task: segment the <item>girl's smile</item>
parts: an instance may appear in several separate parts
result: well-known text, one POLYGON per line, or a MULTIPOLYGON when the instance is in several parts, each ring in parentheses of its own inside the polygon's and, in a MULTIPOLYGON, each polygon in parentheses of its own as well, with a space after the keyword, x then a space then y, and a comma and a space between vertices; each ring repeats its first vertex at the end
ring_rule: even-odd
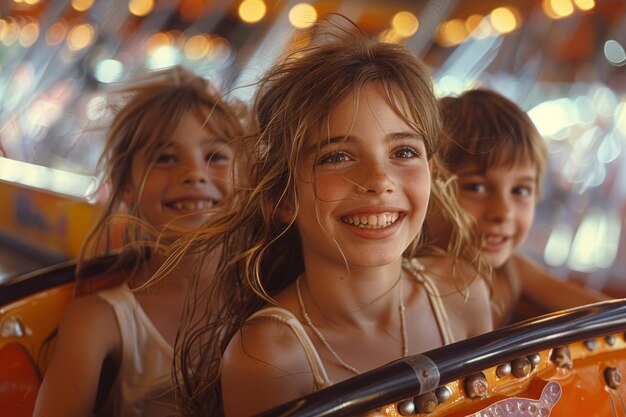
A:
POLYGON ((423 139, 390 104, 379 85, 371 83, 345 99, 330 112, 326 127, 321 129, 319 136, 313 138, 300 160, 301 173, 297 183, 297 194, 299 198, 299 209, 296 221, 301 238, 304 252, 345 265, 345 260, 356 265, 384 265, 398 259, 417 235, 422 225, 430 196, 430 170, 423 139))

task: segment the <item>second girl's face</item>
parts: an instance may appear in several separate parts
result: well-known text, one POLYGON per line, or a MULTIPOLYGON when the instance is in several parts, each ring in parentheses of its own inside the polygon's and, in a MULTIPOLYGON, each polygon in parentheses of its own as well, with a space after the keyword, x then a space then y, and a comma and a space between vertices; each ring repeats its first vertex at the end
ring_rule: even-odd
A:
POLYGON ((300 207, 296 222, 301 237, 304 255, 315 260, 325 259, 345 265, 342 253, 353 267, 389 264, 399 258, 421 229, 430 196, 430 168, 423 141, 388 104, 382 88, 374 84, 361 88, 357 107, 353 96, 348 97, 330 112, 328 123, 306 144, 298 166, 297 191, 300 207))
POLYGON ((144 151, 134 155, 132 165, 132 195, 137 196, 141 192, 138 203, 141 215, 144 220, 155 226, 163 226, 174 220, 173 224, 186 230, 193 230, 209 217, 207 212, 231 192, 232 149, 222 140, 211 135, 203 125, 204 121, 199 119, 195 112, 189 111, 183 118, 164 149, 156 157, 156 161, 148 173, 141 190, 141 182, 148 168, 144 151))
POLYGON ((511 165, 507 164, 492 166, 483 174, 476 165, 469 164, 458 171, 459 197, 459 203, 467 212, 475 218, 478 229, 483 238, 482 251, 483 256, 487 263, 494 268, 501 267, 524 241, 533 222, 537 195, 536 185, 537 181, 537 169, 530 162, 511 165))

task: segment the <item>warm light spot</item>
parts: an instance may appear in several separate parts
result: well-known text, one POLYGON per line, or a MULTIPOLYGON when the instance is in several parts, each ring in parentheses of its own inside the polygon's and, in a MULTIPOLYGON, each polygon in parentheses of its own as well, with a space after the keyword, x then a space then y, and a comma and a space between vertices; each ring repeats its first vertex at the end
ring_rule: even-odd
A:
POLYGON ((581 10, 584 11, 588 11, 592 10, 595 6, 595 0, 574 0, 575 5, 581 10))
POLYGON ((263 0, 245 0, 239 5, 238 12, 241 20, 247 23, 254 23, 258 22, 265 16, 267 8, 263 0))
POLYGON ((228 40, 222 37, 218 36, 214 36, 210 38, 209 46, 209 50, 207 54, 207 58, 213 61, 218 62, 223 62, 227 60, 231 55, 232 49, 228 40))
POLYGON ((566 17, 570 15, 574 12, 574 7, 571 0, 543 0, 542 7, 545 14, 549 17, 553 19, 558 19, 566 17))
POLYGON ((317 12, 315 8, 311 5, 307 3, 300 3, 293 6, 289 12, 289 21, 295 28, 302 29, 309 27, 313 25, 317 19, 317 12))
POLYGON ((470 34, 479 27, 484 17, 485 16, 483 16, 479 14, 473 14, 466 18, 465 23, 466 29, 469 34, 470 34))
POLYGON ((30 47, 35 43, 39 36, 39 24, 36 22, 30 22, 23 27, 20 34, 19 38, 19 42, 22 47, 30 47))
POLYGON ((51 46, 55 46, 62 42, 65 38, 67 34, 67 27, 65 23, 61 21, 57 21, 52 24, 48 29, 45 35, 45 39, 47 44, 51 46))
POLYGON ((186 42, 184 48, 184 53, 187 58, 193 60, 198 60, 203 58, 208 54, 209 50, 210 37, 205 34, 200 34, 190 37, 186 42))
POLYGON ((71 50, 77 51, 84 48, 88 46, 93 42, 95 35, 95 31, 93 27, 89 24, 81 24, 74 27, 69 31, 68 38, 68 45, 71 50))
POLYGON ((94 3, 94 0, 72 0, 71 4, 73 8, 77 11, 82 12, 86 11, 90 9, 94 3))
POLYGON ((493 10, 489 15, 491 23, 494 29, 500 33, 504 34, 509 33, 517 29, 518 25, 518 15, 512 8, 508 7, 500 7, 493 10))
POLYGON ((1 35, 0 41, 6 46, 10 46, 16 42, 18 38, 20 33, 20 29, 18 24, 12 17, 8 17, 5 21, 1 35))
POLYGON ((150 13, 154 8, 154 0, 130 0, 128 6, 129 10, 133 15, 141 17, 146 15, 150 13))
POLYGON ((150 54, 157 48, 164 46, 169 46, 173 45, 173 40, 170 34, 160 32, 156 32, 148 37, 145 45, 146 53, 150 54))
POLYGON ((396 13, 392 19, 392 28, 399 37, 407 38, 413 35, 417 32, 419 25, 419 21, 415 15, 407 11, 403 11, 396 13))
POLYGON ((41 1, 39 0, 24 0, 24 4, 25 3, 29 5, 34 5, 39 3, 41 1))
POLYGON ((405 38, 400 36, 399 36, 397 32, 392 28, 391 28, 380 33, 379 38, 382 42, 389 43, 399 43, 405 38))
POLYGON ((462 19, 453 19, 443 23, 439 28, 437 35, 437 39, 439 43, 443 46, 454 46, 459 44, 465 41, 468 35, 465 23, 462 19))

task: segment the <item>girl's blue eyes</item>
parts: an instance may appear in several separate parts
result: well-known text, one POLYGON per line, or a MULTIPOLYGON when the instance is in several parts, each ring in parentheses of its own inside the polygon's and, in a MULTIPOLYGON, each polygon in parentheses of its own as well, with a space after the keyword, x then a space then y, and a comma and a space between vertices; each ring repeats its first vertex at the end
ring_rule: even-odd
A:
POLYGON ((326 155, 319 159, 318 164, 322 165, 324 164, 328 164, 330 163, 335 164, 348 161, 350 158, 345 152, 339 151, 336 152, 332 152, 326 155))
MULTIPOLYGON (((348 153, 344 151, 333 151, 321 157, 318 161, 318 165, 329 164, 336 164, 353 160, 348 153)), ((422 154, 412 147, 406 146, 408 147, 403 147, 394 151, 392 155, 393 158, 404 159, 408 159, 418 157, 422 154)))

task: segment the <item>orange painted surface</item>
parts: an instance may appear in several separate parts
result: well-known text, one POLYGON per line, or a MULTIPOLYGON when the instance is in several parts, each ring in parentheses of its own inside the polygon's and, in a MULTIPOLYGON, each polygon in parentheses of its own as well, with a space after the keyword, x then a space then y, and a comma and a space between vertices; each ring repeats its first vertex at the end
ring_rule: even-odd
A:
POLYGON ((0 326, 5 320, 17 318, 23 325, 24 335, 20 337, 0 337, 0 348, 11 343, 18 343, 23 346, 36 363, 39 372, 43 375, 54 343, 53 334, 57 328, 67 305, 73 297, 74 283, 69 283, 49 290, 34 294, 0 308, 0 326))
MULTIPOLYGON (((541 359, 540 364, 526 377, 516 378, 512 374, 502 378, 496 377, 496 368, 490 368, 483 371, 488 383, 488 396, 480 399, 470 399, 465 395, 464 377, 445 385, 451 390, 451 397, 447 402, 438 405, 435 411, 427 415, 432 417, 507 416, 506 412, 500 415, 484 411, 490 406, 504 399, 521 398, 539 400, 543 389, 551 381, 556 381, 561 389, 561 396, 550 412, 549 417, 561 417, 584 416, 605 417, 626 416, 626 336, 622 333, 614 335, 616 342, 612 346, 603 338, 596 338, 597 346, 592 352, 581 341, 569 345, 573 364, 571 369, 557 368, 550 358, 552 349, 539 352, 541 359), (605 370, 610 367, 618 369, 625 380, 615 389, 607 387, 604 376, 605 370)), ((368 416, 400 417, 394 403, 369 414, 368 416)))
POLYGON ((27 351, 19 343, 10 343, 0 347, 0 409, 3 416, 19 417, 26 416, 31 417, 41 380, 33 362, 27 351))

